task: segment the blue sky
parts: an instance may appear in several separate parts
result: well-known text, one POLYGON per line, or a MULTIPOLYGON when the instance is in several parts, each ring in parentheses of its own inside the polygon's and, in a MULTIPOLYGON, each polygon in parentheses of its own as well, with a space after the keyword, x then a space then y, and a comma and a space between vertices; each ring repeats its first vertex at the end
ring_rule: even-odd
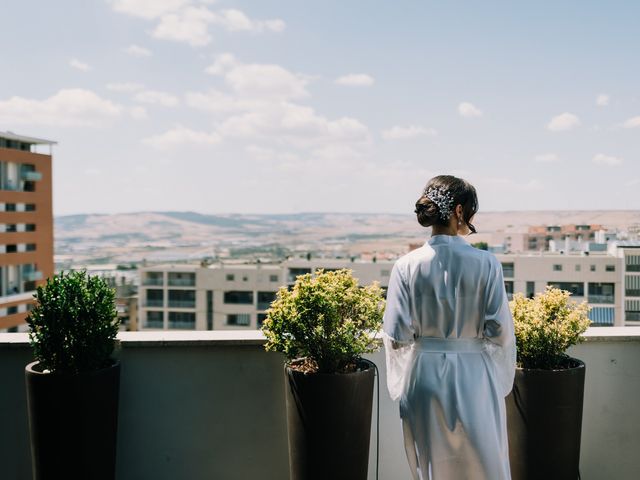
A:
POLYGON ((640 68, 638 60, 640 3, 631 1, 520 2, 508 1, 467 2, 330 0, 316 1, 105 0, 48 2, 24 0, 5 5, 2 31, 3 67, 0 76, 0 129, 54 140, 54 210, 56 214, 158 210, 193 210, 206 213, 275 213, 313 211, 409 213, 426 180, 434 174, 454 173, 476 184, 482 209, 491 211, 569 209, 640 209, 640 68))

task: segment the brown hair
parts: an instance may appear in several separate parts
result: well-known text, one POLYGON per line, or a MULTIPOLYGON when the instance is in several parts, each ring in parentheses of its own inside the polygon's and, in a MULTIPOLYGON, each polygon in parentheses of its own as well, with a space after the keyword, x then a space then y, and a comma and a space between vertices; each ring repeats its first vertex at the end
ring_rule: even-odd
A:
MULTIPOLYGON (((453 208, 459 204, 462 206, 462 221, 464 221, 471 233, 476 233, 476 229, 470 222, 478 209, 478 201, 475 188, 466 180, 449 175, 440 175, 429 180, 424 190, 425 192, 430 188, 440 189, 449 193, 453 198, 453 208)), ((429 227, 434 225, 449 226, 449 218, 443 219, 440 215, 439 207, 424 194, 416 201, 415 208, 418 222, 425 227, 429 227)))

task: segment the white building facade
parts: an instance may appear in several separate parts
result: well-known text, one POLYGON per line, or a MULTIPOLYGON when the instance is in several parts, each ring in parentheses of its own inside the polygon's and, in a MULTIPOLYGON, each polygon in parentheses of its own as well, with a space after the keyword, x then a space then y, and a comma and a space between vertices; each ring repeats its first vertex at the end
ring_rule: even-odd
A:
MULTIPOLYGON (((295 259, 276 264, 217 264, 205 266, 180 264, 145 267, 140 270, 139 313, 138 325, 140 329, 179 329, 198 330, 259 329, 266 316, 266 312, 280 287, 293 285, 297 275, 314 272, 319 268, 328 269, 350 268, 363 286, 376 281, 386 290, 393 263, 388 261, 367 262, 338 259, 295 259)), ((609 252, 579 253, 496 254, 503 267, 506 289, 510 296, 515 292, 521 292, 528 296, 544 291, 548 285, 570 291, 574 300, 588 302, 591 308, 590 317, 594 325, 607 326, 640 325, 640 243, 610 247, 609 252)))

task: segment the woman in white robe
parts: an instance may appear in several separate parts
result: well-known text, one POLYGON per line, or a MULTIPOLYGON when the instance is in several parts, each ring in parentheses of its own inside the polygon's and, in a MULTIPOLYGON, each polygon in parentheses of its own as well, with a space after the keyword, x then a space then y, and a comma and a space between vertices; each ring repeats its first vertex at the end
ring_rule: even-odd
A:
POLYGON ((472 247, 460 236, 476 231, 471 222, 477 209, 476 191, 467 181, 451 176, 438 176, 430 180, 416 206, 418 221, 424 226, 432 226, 432 237, 421 247, 400 258, 394 266, 388 286, 384 325, 388 386, 391 397, 399 400, 407 457, 415 480, 510 480, 505 404, 505 397, 512 388, 516 354, 512 319, 505 290, 501 265, 492 254, 472 247))

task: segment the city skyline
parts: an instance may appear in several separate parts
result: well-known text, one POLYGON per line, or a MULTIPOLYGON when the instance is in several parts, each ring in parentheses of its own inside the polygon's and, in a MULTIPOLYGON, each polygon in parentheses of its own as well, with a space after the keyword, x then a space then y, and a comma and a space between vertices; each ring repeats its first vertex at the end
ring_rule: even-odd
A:
POLYGON ((262 213, 333 212, 410 213, 425 181, 434 174, 449 173, 465 177, 477 186, 482 211, 640 209, 639 185, 640 92, 635 80, 640 72, 632 46, 640 43, 635 23, 640 5, 620 1, 601 4, 580 2, 521 4, 495 1, 476 6, 459 2, 326 2, 322 3, 188 0, 108 0, 44 3, 29 0, 8 5, 7 16, 28 21, 7 23, 0 37, 8 49, 0 82, 0 130, 55 140, 54 214, 154 211, 196 211, 206 213, 262 213))

